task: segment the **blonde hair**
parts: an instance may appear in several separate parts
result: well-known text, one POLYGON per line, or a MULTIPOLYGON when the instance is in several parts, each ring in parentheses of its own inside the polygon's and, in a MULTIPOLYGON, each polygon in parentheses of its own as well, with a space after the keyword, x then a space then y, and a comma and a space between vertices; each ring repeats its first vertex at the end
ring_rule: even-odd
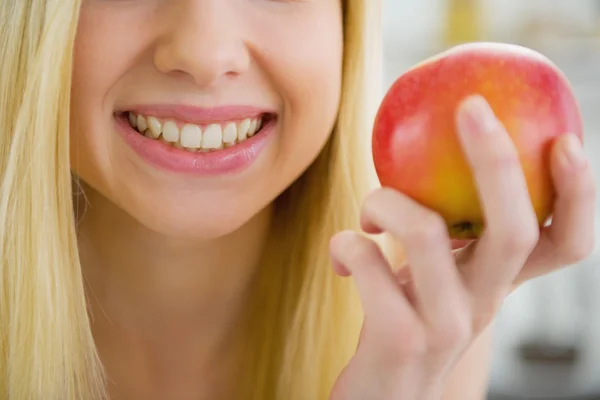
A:
MULTIPOLYGON (((0 4, 0 147, 0 228, 0 400, 97 400, 106 398, 106 381, 92 335, 77 246, 69 155, 70 92, 73 49, 81 0, 2 0, 0 4)), ((351 280, 336 277, 329 266, 328 239, 341 229, 357 227, 361 200, 372 183, 369 134, 380 87, 380 0, 344 0, 345 43, 342 94, 337 122, 333 134, 322 152, 301 178, 276 200, 272 251, 266 254, 258 283, 245 345, 248 350, 247 385, 243 387, 243 399, 327 400, 334 381, 355 350, 362 319, 362 311, 351 280)))

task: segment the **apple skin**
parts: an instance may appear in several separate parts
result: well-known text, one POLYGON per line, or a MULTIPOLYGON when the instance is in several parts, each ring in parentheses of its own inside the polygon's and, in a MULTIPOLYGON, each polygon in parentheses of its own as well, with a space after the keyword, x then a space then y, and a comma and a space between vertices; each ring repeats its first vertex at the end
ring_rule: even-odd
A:
POLYGON ((541 227, 551 215, 555 196, 550 169, 550 151, 555 139, 564 133, 574 133, 583 141, 583 124, 579 106, 572 89, 566 77, 549 59, 532 50, 511 44, 478 42, 456 46, 413 67, 394 82, 383 99, 376 116, 372 136, 372 151, 376 172, 383 187, 393 188, 440 214, 446 221, 451 239, 475 239, 481 236, 484 226, 484 218, 472 172, 465 157, 457 135, 455 119, 457 107, 468 95, 479 94, 485 98, 508 132, 515 145, 526 179, 532 203, 541 227))

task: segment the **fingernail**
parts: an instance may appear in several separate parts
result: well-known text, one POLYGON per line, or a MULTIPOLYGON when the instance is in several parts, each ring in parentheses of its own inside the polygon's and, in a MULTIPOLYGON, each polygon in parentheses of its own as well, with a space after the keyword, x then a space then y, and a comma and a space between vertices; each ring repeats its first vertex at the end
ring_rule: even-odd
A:
POLYGON ((458 124, 460 130, 473 135, 491 133, 495 131, 498 123, 498 121, 488 102, 480 95, 469 96, 461 105, 458 115, 458 124))
POLYGON ((570 134, 564 139, 563 152, 565 157, 567 161, 572 167, 579 168, 586 164, 586 158, 580 139, 576 135, 570 134))

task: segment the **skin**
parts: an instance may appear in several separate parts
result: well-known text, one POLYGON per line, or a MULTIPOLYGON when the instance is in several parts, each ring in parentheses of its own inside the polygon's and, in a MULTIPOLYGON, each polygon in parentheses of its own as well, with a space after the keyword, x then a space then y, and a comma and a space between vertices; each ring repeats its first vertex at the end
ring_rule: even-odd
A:
MULTIPOLYGON (((72 170, 81 177, 85 196, 80 199, 80 254, 91 300, 94 336, 111 380, 111 399, 198 399, 227 398, 235 362, 234 337, 268 231, 272 201, 312 163, 333 128, 341 85, 342 33, 340 0, 254 1, 228 0, 85 0, 77 38, 73 87, 72 170), (202 107, 249 104, 276 111, 279 119, 276 137, 252 168, 236 176, 192 178, 159 171, 141 162, 118 137, 113 120, 114 110, 150 103, 181 103, 202 107)), ((491 229, 479 242, 453 255, 438 216, 390 190, 376 190, 364 203, 363 216, 365 232, 388 232, 403 243, 410 267, 401 270, 408 283, 401 285, 386 270, 386 265, 374 244, 355 232, 343 232, 331 240, 332 259, 338 273, 355 277, 366 310, 365 329, 358 351, 338 381, 331 398, 338 400, 399 398, 405 400, 435 399, 442 391, 448 400, 474 400, 484 397, 489 336, 483 332, 501 298, 517 283, 586 256, 592 244, 593 183, 586 163, 576 169, 561 162, 565 141, 558 144, 552 164, 558 193, 554 226, 538 237, 531 225, 530 209, 506 134, 496 127, 486 136, 488 129, 460 113, 465 150, 472 156, 491 229), (460 382, 466 380, 473 383, 467 389, 460 382)))
POLYGON ((233 338, 268 231, 272 202, 314 161, 333 129, 340 97, 343 38, 340 0, 282 2, 278 1, 200 0, 84 0, 77 37, 73 86, 72 168, 84 181, 85 200, 81 197, 81 209, 86 209, 79 225, 82 264, 92 299, 93 330, 102 358, 115 385, 111 389, 112 398, 177 399, 226 398, 226 393, 212 391, 232 386, 226 381, 234 356, 223 349, 233 348, 233 338), (160 171, 141 161, 118 136, 112 113, 128 106, 159 103, 212 107, 232 105, 253 105, 278 113, 278 133, 261 157, 244 173, 224 177, 187 177, 160 171))
POLYGON ((365 200, 362 212, 362 229, 368 233, 389 233, 404 245, 407 266, 394 275, 375 243, 356 232, 341 232, 331 240, 331 251, 336 271, 341 275, 354 277, 365 308, 365 323, 356 354, 338 380, 331 400, 376 399, 483 399, 486 391, 472 377, 482 377, 476 366, 487 356, 484 344, 489 338, 488 327, 505 297, 522 282, 584 259, 594 248, 594 233, 595 185, 589 164, 584 155, 579 138, 570 133, 555 140, 551 156, 551 170, 557 194, 552 225, 540 230, 513 141, 481 96, 471 96, 460 105, 456 120, 461 144, 473 170, 487 225, 483 237, 454 252, 444 218, 391 189, 378 189, 365 200))

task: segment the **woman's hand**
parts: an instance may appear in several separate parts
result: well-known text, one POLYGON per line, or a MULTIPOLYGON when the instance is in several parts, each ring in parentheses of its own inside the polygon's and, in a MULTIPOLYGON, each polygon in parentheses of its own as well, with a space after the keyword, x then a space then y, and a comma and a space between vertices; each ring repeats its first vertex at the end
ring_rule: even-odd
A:
POLYGON ((403 244, 408 267, 395 274, 377 245, 366 237, 354 232, 342 232, 331 240, 331 257, 337 274, 354 277, 366 314, 357 352, 338 380, 332 394, 332 400, 436 400, 441 398, 445 378, 462 354, 492 320, 504 298, 521 282, 576 262, 588 256, 594 245, 595 184, 578 138, 573 135, 566 135, 557 140, 552 150, 551 165, 554 184, 557 191, 552 224, 540 231, 513 143, 485 101, 477 95, 465 101, 457 114, 461 142, 474 172, 486 220, 486 230, 479 240, 458 251, 453 251, 445 223, 439 215, 391 189, 379 189, 369 196, 363 207, 362 228, 367 233, 388 232, 403 244))

